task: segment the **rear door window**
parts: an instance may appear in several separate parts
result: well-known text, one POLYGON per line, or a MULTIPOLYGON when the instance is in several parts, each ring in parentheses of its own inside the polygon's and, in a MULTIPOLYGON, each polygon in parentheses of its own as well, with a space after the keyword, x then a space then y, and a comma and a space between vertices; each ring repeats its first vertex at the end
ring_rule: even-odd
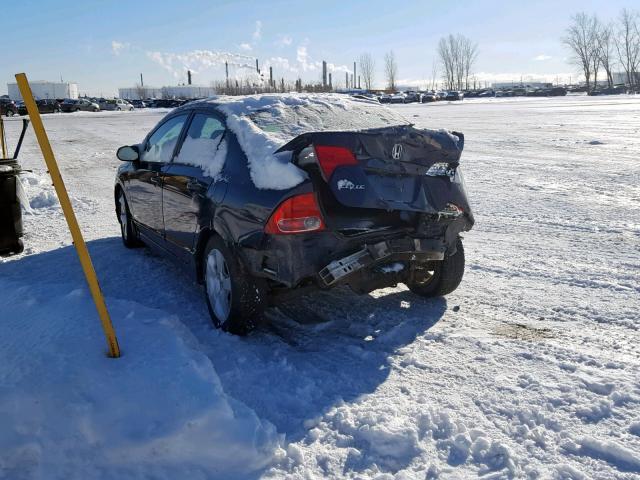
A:
POLYGON ((171 161, 176 146, 185 123, 189 114, 183 114, 169 119, 159 127, 155 131, 148 140, 143 151, 141 160, 146 162, 165 163, 171 161))
POLYGON ((227 145, 225 139, 225 125, 220 119, 211 114, 197 113, 193 118, 186 136, 175 161, 177 163, 199 167, 202 169, 204 174, 212 178, 216 178, 220 173, 224 165, 227 149, 227 145))

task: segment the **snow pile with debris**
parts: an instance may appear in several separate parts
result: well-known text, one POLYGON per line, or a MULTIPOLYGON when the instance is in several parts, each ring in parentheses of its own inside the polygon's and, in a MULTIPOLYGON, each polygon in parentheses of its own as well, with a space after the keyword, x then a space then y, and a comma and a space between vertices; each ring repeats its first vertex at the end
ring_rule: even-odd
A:
POLYGON ((398 114, 374 101, 354 98, 343 95, 327 94, 271 94, 239 97, 215 97, 207 101, 215 104, 226 115, 228 128, 234 133, 248 159, 252 181, 259 189, 273 189, 282 190, 294 187, 308 178, 306 173, 291 163, 291 152, 275 153, 278 149, 297 136, 307 132, 320 131, 358 130, 396 125, 406 125, 408 122, 398 114))
MULTIPOLYGON (((401 285, 358 296, 344 289, 319 292, 269 310, 268 323, 244 339, 213 330, 201 289, 170 262, 143 249, 127 250, 122 245, 113 203, 113 176, 120 163, 114 156, 119 145, 137 143, 160 120, 162 113, 43 115, 105 295, 124 355, 119 361, 104 358, 105 342, 58 204, 44 200, 53 191, 32 133, 27 134, 21 158, 24 168, 35 170, 23 178, 26 192, 38 207, 25 217, 25 253, 0 263, 0 478, 131 479, 314 479, 408 480, 473 478, 636 480, 640 474, 640 224, 639 97, 567 97, 514 102, 509 99, 453 105, 400 105, 392 107, 422 128, 446 128, 465 133, 465 151, 461 163, 477 223, 464 239, 467 267, 461 288, 445 299, 422 299, 401 285)), ((19 119, 6 120, 9 140, 19 129, 19 119)))

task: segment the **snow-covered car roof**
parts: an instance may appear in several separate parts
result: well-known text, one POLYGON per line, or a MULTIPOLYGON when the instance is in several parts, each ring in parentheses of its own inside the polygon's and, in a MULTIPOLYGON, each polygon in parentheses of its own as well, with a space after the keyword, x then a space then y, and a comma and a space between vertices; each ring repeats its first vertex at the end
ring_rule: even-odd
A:
POLYGON ((260 189, 289 189, 303 182, 307 177, 306 173, 291 163, 291 152, 273 153, 297 136, 304 133, 322 131, 354 131, 410 124, 402 116, 373 100, 336 94, 264 94, 247 96, 217 96, 189 104, 208 103, 213 105, 226 116, 228 128, 235 134, 241 147, 248 158, 252 181, 260 189))

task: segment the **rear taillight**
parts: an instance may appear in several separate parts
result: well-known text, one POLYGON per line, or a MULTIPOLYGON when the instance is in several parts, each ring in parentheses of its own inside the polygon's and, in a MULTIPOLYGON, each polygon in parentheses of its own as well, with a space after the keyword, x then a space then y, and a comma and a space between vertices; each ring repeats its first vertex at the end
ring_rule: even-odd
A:
POLYGON ((357 165, 358 161, 352 151, 345 147, 331 146, 315 145, 315 149, 319 165, 323 173, 325 180, 328 182, 332 174, 335 169, 341 166, 350 165, 357 165))
POLYGON ((265 227, 265 232, 269 234, 290 234, 317 231, 324 230, 325 226, 321 212, 314 193, 306 193, 289 198, 280 204, 271 216, 265 227))

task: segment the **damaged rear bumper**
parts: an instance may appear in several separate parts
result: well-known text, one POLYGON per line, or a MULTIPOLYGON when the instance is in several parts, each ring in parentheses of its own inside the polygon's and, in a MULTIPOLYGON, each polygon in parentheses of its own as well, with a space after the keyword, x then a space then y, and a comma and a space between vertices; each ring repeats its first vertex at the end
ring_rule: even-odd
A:
POLYGON ((370 234, 349 236, 335 231, 325 231, 296 235, 268 235, 260 234, 241 243, 236 251, 240 255, 251 274, 271 281, 270 287, 274 293, 283 289, 326 288, 347 284, 352 288, 365 285, 359 290, 364 291, 375 283, 377 288, 404 281, 416 268, 420 269, 455 253, 455 246, 459 234, 470 229, 473 224, 464 216, 450 219, 432 219, 415 229, 391 229, 370 234), (398 261, 404 266, 396 273, 387 273, 384 267, 398 261))
POLYGON ((364 248, 354 253, 329 263, 319 272, 319 276, 325 287, 330 287, 363 269, 380 262, 402 259, 425 262, 443 260, 446 250, 446 245, 441 240, 412 238, 405 238, 396 239, 369 244, 365 244, 364 248))

